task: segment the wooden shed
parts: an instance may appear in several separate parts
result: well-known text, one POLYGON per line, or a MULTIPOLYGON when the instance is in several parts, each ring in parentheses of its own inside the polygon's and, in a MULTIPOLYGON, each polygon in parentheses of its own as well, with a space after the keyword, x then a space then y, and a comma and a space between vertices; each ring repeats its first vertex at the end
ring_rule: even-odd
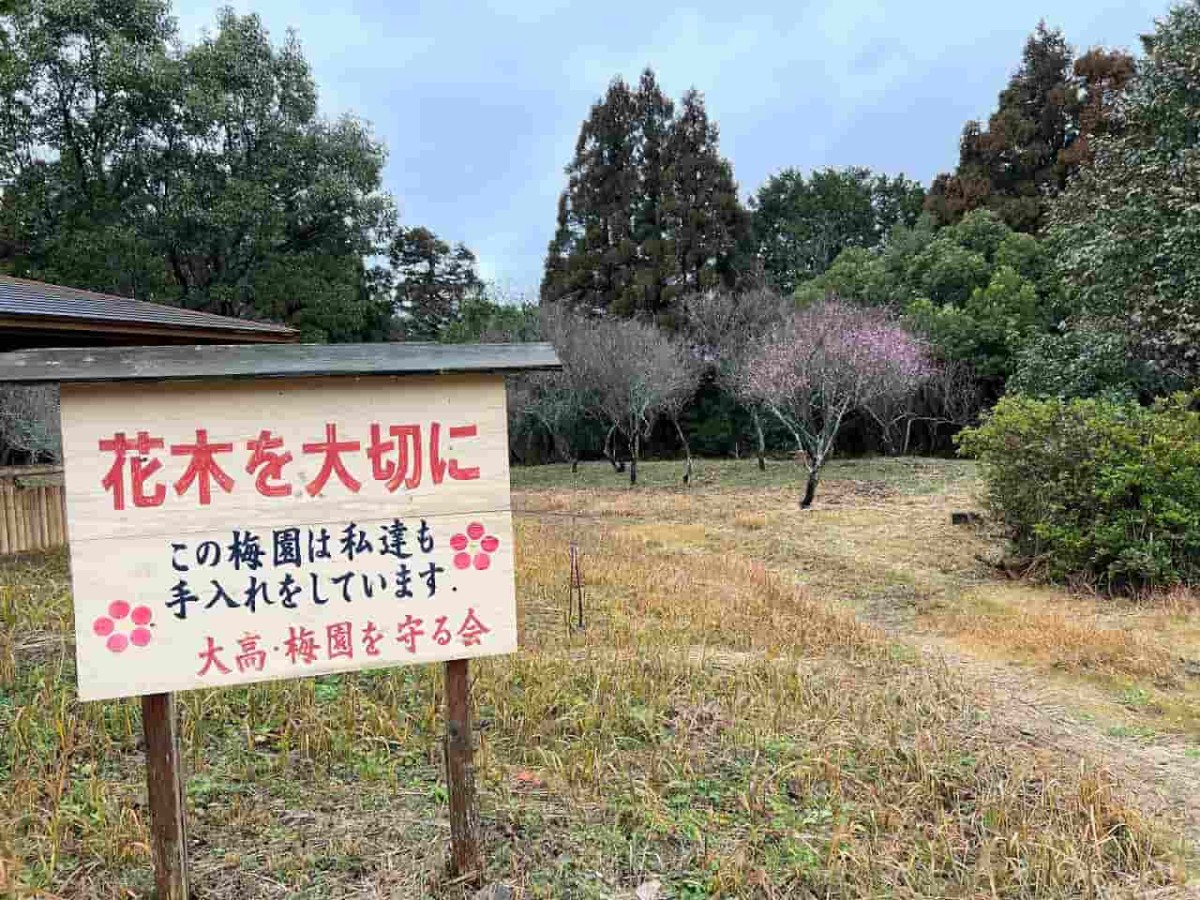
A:
MULTIPOLYGON (((53 347, 83 348, 158 345, 229 345, 297 342, 300 334, 294 329, 277 324, 247 320, 52 284, 0 275, 0 352, 53 347)), ((0 555, 61 546, 66 540, 61 468, 57 466, 0 466, 0 555)))
POLYGON ((288 343, 299 341, 299 332, 286 326, 224 316, 167 305, 0 275, 0 351, 45 347, 70 347, 116 345, 288 343))

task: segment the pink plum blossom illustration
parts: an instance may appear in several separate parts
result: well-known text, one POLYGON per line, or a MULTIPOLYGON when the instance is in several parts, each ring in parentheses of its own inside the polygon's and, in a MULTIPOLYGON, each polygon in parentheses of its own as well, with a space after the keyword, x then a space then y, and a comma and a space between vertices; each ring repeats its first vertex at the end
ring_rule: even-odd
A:
POLYGON ((488 569, 491 563, 491 557, 499 547, 500 543, 497 537, 487 533, 483 524, 479 522, 471 522, 463 533, 456 533, 451 537, 450 544, 455 553, 453 561, 455 568, 464 570, 472 567, 481 571, 488 569))
POLYGON ((106 615, 99 616, 92 622, 92 629, 95 635, 105 640, 105 645, 109 651, 118 654, 122 653, 131 645, 135 647, 143 647, 149 644, 152 638, 151 626, 153 615, 151 608, 142 604, 133 608, 127 601, 117 600, 109 604, 106 615))

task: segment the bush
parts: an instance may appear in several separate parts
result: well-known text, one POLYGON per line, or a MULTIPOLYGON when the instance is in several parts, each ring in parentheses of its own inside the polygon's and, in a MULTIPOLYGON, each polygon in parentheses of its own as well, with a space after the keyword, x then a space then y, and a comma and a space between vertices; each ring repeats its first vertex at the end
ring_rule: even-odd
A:
POLYGON ((61 437, 59 429, 58 394, 57 386, 2 384, 0 388, 0 465, 32 464, 61 461, 61 437))
POLYGON ((1128 338, 1121 330, 1081 327, 1059 333, 1034 335, 1016 354, 1016 369, 1006 386, 1010 392, 1045 398, 1103 397, 1113 400, 1134 400, 1142 391, 1151 388, 1150 380, 1137 360, 1132 356, 1128 338))
POLYGON ((1002 399, 979 427, 964 431, 959 438, 961 452, 976 456, 982 463, 988 506, 1010 532, 1016 552, 1056 579, 1081 578, 1108 590, 1200 582, 1200 414, 1196 410, 1200 394, 1176 394, 1147 409, 1134 403, 1102 399, 1040 400, 1014 395, 1002 399))

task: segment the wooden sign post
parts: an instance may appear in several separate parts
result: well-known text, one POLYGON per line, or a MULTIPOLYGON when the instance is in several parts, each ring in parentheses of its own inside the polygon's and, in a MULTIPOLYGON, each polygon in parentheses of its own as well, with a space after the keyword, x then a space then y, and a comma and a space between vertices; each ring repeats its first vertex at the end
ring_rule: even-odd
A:
POLYGON ((461 875, 480 871, 481 865, 479 846, 479 821, 475 790, 473 754, 472 717, 469 677, 469 662, 465 658, 445 662, 446 722, 445 765, 449 792, 451 839, 451 870, 461 875))
POLYGON ((93 700, 142 695, 154 866, 159 897, 182 900, 188 896, 185 793, 179 765, 173 692, 440 660, 446 667, 446 759, 454 872, 464 876, 481 870, 472 745, 468 658, 513 652, 518 647, 503 373, 558 365, 547 345, 438 346, 395 345, 266 346, 35 351, 0 356, 0 381, 59 381, 80 699, 93 700))
POLYGON ((143 721, 151 831, 151 847, 155 876, 156 893, 160 900, 187 900, 189 895, 187 857, 185 792, 179 761, 174 698, 172 694, 146 694, 142 698, 143 721))

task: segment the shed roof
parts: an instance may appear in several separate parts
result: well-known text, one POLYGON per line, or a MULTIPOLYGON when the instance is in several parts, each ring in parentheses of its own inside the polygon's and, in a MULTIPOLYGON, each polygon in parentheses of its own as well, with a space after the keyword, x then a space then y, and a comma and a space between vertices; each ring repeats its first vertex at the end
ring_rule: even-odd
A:
POLYGON ((0 334, 6 347, 31 346, 128 343, 291 342, 298 340, 298 332, 285 326, 229 317, 156 303, 0 275, 0 334))
POLYGON ((61 382, 157 381, 235 378, 273 378, 342 375, 407 375, 464 372, 509 372, 554 369, 562 367, 552 345, 544 343, 488 344, 377 343, 363 344, 218 345, 41 349, 0 354, 0 382, 24 383, 61 382))

